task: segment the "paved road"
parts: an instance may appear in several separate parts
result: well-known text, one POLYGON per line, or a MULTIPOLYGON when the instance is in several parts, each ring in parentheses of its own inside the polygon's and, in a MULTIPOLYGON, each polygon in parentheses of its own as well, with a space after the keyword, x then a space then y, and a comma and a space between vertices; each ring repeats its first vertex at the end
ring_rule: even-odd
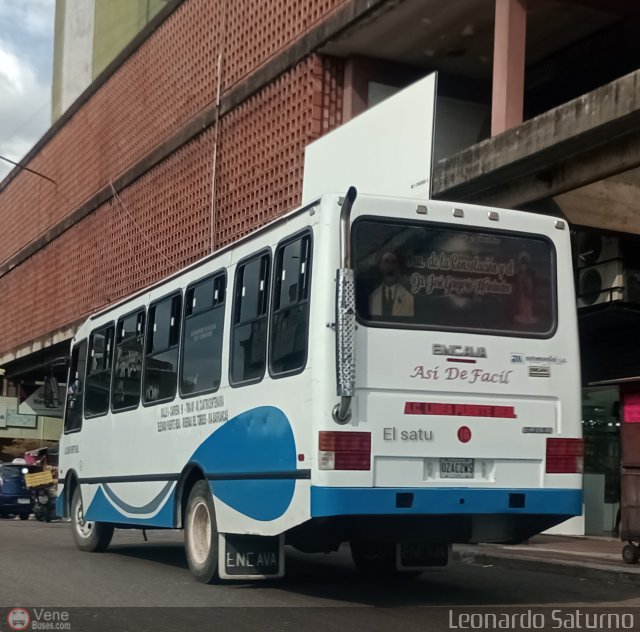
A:
MULTIPOLYGON (((449 607, 466 607, 466 612, 476 612, 487 606, 531 608, 550 605, 572 613, 576 608, 615 607, 631 612, 640 605, 637 587, 542 573, 454 563, 448 569, 431 572, 414 581, 374 581, 361 578, 354 569, 346 549, 332 555, 304 555, 287 550, 287 578, 276 581, 205 586, 194 581, 187 568, 180 532, 150 531, 146 543, 139 531, 118 531, 108 552, 93 555, 76 550, 68 524, 0 519, 0 630, 8 629, 4 620, 9 607, 84 608, 88 610, 71 610, 72 630, 168 630, 192 628, 215 618, 217 630, 291 630, 303 627, 305 632, 313 630, 389 630, 402 623, 402 630, 450 630, 449 607), (425 606, 440 606, 439 611, 425 606), (213 611, 196 608, 220 608, 213 611)), ((640 609, 635 614, 635 629, 640 628, 640 609)))

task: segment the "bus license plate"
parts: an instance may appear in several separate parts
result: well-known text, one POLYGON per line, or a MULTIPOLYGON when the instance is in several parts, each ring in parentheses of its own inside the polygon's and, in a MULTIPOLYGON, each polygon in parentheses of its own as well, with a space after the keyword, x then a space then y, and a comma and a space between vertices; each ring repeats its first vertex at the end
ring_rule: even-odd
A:
POLYGON ((18 500, 18 504, 30 504, 30 502, 31 502, 29 498, 19 498, 18 500))
POLYGON ((440 458, 440 478, 474 478, 474 460, 465 458, 440 458))

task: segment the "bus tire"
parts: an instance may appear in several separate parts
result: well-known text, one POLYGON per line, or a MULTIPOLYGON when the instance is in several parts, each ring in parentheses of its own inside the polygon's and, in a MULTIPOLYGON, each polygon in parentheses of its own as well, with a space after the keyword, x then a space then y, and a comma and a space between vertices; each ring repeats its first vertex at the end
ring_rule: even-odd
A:
POLYGON ((73 537, 76 545, 80 550, 88 552, 104 552, 108 547, 112 539, 114 530, 113 526, 103 523, 86 521, 84 517, 80 487, 76 486, 73 495, 71 505, 71 524, 73 537))
POLYGON ((623 561, 627 564, 637 564, 640 560, 640 547, 636 546, 632 543, 628 543, 624 545, 622 551, 622 555, 623 561))
POLYGON ((20 520, 28 520, 30 515, 29 513, 21 513, 19 514, 20 520))
POLYGON ((395 542, 378 542, 359 540, 352 540, 350 544, 352 559, 358 571, 365 576, 373 576, 378 577, 391 574, 395 572, 395 542))
POLYGON ((200 480, 195 483, 188 497, 185 515, 185 547, 188 564, 192 573, 197 580, 204 583, 211 583, 217 577, 218 557, 218 537, 217 524, 213 499, 209 483, 204 480, 200 480))

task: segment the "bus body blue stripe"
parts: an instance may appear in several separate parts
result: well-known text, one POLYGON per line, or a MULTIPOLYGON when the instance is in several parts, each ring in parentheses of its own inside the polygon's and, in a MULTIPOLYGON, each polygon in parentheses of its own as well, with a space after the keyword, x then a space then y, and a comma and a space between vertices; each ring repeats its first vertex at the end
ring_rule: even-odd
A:
POLYGON ((59 517, 67 517, 65 511, 65 491, 63 487, 58 493, 56 500, 56 515, 59 517))
POLYGON ((270 480, 238 480, 210 481, 212 492, 216 497, 239 512, 258 521, 269 521, 274 520, 284 515, 290 504, 294 494, 296 481, 291 479, 279 480, 270 480))
POLYGON ((148 518, 135 518, 124 515, 108 501, 102 488, 103 487, 99 487, 94 496, 89 507, 86 511, 86 517, 88 520, 108 523, 119 523, 143 526, 148 526, 172 528, 174 524, 173 512, 175 491, 171 492, 168 497, 162 508, 155 516, 148 518))
POLYGON ((131 514, 147 514, 155 512, 168 498, 173 483, 170 480, 157 495, 149 502, 143 506, 134 506, 127 503, 120 499, 114 491, 106 484, 102 484, 101 487, 105 494, 119 509, 131 514))
POLYGON ((270 406, 263 406, 248 410, 232 418, 205 440, 194 453, 190 462, 198 464, 211 480, 212 493, 220 500, 237 511, 255 520, 268 521, 280 518, 287 510, 295 492, 295 480, 262 479, 258 480, 215 480, 216 475, 229 475, 256 472, 266 473, 295 472, 297 467, 297 457, 294 435, 289 421, 282 410, 270 406))
MULTIPOLYGON (((248 410, 229 420, 204 440, 194 453, 189 462, 200 466, 210 480, 212 493, 220 500, 242 514, 259 521, 271 521, 285 514, 293 498, 297 478, 308 478, 307 471, 302 472, 297 469, 297 456, 294 436, 288 418, 279 408, 263 406, 248 410)), ((157 496, 142 507, 136 507, 124 502, 112 490, 102 483, 87 511, 87 519, 103 522, 115 522, 163 527, 173 527, 174 492, 167 494, 171 484, 170 480, 157 496), (153 519, 129 518, 116 509, 112 503, 130 514, 150 513, 164 503, 163 507, 153 519), (110 503, 105 496, 105 492, 111 499, 110 503)), ((62 505, 62 493, 57 502, 62 505)))
POLYGON ((323 517, 345 515, 442 515, 465 514, 533 514, 574 516, 582 514, 582 489, 503 489, 435 488, 348 488, 311 486, 311 517, 323 517), (411 507, 401 508, 396 506, 398 493, 414 495, 411 507), (524 495, 524 506, 520 508, 509 507, 510 494, 524 495))
POLYGON ((270 406, 261 406, 246 411, 230 419, 204 440, 194 453, 190 461, 200 464, 204 472, 212 474, 226 474, 252 472, 272 472, 291 471, 296 469, 297 463, 294 435, 289 420, 281 409, 270 406))

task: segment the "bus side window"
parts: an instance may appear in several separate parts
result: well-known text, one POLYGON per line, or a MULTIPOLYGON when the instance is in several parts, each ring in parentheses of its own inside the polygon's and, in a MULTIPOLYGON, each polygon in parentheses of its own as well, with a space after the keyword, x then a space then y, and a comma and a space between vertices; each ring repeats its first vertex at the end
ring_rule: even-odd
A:
POLYGON ((183 334, 183 347, 180 371, 180 393, 187 396, 218 390, 221 381, 222 361, 222 341, 224 325, 224 310, 226 290, 226 274, 222 273, 196 283, 187 288, 185 298, 183 334))
POLYGON ((308 336, 311 250, 311 236, 307 234, 294 240, 279 246, 276 252, 276 259, 274 279, 274 297, 272 308, 269 355, 271 373, 275 376, 301 371, 306 365, 308 336))
POLYGON ((109 406, 109 398, 113 352, 114 326, 110 325, 93 331, 90 336, 89 343, 89 351, 84 404, 85 417, 99 416, 107 413, 109 406))
POLYGON ((112 383, 111 406, 114 411, 133 408, 139 404, 142 373, 143 347, 144 336, 145 314, 144 310, 140 310, 135 313, 120 319, 117 324, 116 331, 115 357, 114 364, 114 378, 112 383))
POLYGON ((176 393, 177 384, 179 340, 182 294, 171 296, 155 303, 150 306, 149 311, 147 329, 147 341, 144 372, 143 400, 147 403, 165 400, 173 399, 176 393))
POLYGON ((74 346, 71 356, 71 363, 67 393, 67 401, 65 410, 64 429, 65 434, 71 433, 81 430, 82 424, 83 386, 85 380, 87 347, 87 341, 83 340, 74 346))
POLYGON ((267 321, 269 288, 270 254, 262 254, 238 266, 236 271, 234 299, 231 350, 231 367, 230 376, 232 384, 260 381, 264 376, 266 361, 267 335, 267 321))

